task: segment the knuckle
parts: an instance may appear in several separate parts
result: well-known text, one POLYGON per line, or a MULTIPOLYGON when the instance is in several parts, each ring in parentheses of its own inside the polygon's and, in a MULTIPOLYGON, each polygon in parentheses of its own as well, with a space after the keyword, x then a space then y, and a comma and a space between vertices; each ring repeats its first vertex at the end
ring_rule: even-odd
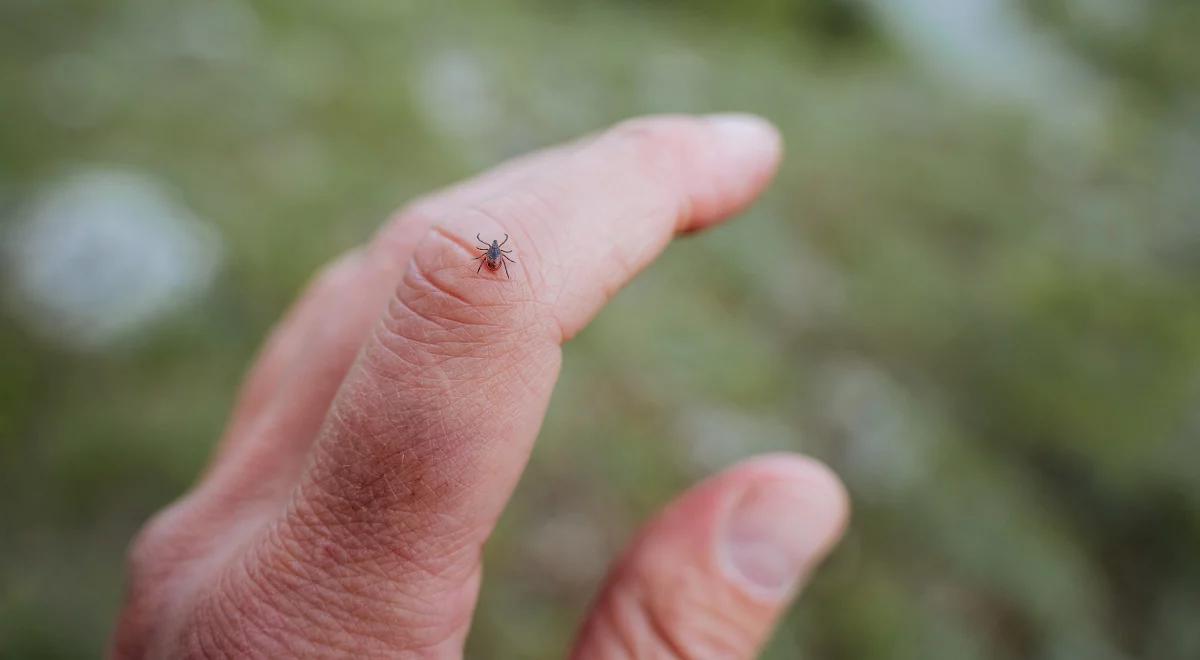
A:
MULTIPOLYGON (((377 339, 386 352, 406 362, 420 361, 419 366, 432 366, 451 358, 496 354, 498 349, 531 340, 531 333, 545 330, 543 307, 536 299, 527 277, 529 270, 514 264, 502 264, 494 272, 479 261, 480 252, 474 249, 475 232, 446 229, 446 225, 437 225, 429 230, 417 246, 384 314, 377 339)), ((480 226, 480 219, 462 215, 450 221, 448 227, 480 226)))

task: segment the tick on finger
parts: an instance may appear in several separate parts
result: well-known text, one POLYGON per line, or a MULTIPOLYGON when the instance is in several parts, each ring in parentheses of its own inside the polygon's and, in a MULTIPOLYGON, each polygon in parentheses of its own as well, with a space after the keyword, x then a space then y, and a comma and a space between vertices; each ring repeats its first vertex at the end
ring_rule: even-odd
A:
POLYGON ((486 265, 490 271, 496 271, 503 267, 507 277, 512 278, 508 271, 506 261, 516 263, 516 261, 507 255, 513 250, 503 250, 502 247, 508 240, 508 236, 506 233, 503 241, 493 240, 490 244, 482 239, 477 233, 477 240, 486 247, 475 248, 484 252, 474 259, 480 261, 480 265, 477 269, 477 274, 486 265))

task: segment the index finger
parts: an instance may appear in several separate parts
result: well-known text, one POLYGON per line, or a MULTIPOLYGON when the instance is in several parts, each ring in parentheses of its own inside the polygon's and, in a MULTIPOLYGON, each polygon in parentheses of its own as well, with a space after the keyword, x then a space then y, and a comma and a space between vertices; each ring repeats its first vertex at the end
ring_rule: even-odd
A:
MULTIPOLYGON (((335 589, 370 593, 372 636, 396 645, 429 647, 459 642, 478 587, 479 553, 522 471, 544 415, 561 361, 560 343, 575 334, 624 283, 656 257, 676 233, 705 227, 746 206, 765 187, 779 160, 779 137, 761 118, 733 115, 703 118, 665 117, 627 122, 540 168, 534 168, 491 196, 443 212, 424 233, 387 308, 343 384, 316 443, 310 464, 272 539, 292 539, 258 554, 268 559, 277 551, 304 565, 303 576, 324 576, 335 589), (487 239, 510 236, 512 280, 500 273, 476 272, 476 233, 487 239)), ((270 573, 281 597, 303 587, 294 570, 270 573)), ((359 610, 355 626, 366 625, 359 610)))

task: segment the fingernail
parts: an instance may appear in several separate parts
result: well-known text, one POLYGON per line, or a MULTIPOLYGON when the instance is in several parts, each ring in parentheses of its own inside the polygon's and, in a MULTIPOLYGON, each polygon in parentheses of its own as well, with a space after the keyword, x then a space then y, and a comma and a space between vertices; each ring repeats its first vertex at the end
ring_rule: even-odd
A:
POLYGON ((730 148, 740 154, 744 154, 746 158, 761 160, 765 154, 772 160, 777 157, 780 149, 780 138, 777 130, 769 121, 755 115, 740 113, 707 114, 706 119, 721 133, 723 138, 730 148))
POLYGON ((820 490, 782 479, 753 485, 742 493, 733 506, 723 532, 722 546, 727 564, 737 582, 753 594, 782 599, 794 589, 824 552, 840 524, 839 519, 830 514, 831 508, 820 490))

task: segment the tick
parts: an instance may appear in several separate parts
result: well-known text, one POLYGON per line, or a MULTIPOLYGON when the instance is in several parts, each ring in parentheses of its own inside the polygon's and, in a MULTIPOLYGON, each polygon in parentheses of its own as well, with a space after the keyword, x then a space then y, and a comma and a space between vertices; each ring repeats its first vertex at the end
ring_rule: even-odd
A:
POLYGON ((515 263, 517 262, 507 255, 513 251, 500 249, 508 241, 508 236, 506 233, 503 241, 493 240, 490 244, 480 238, 480 234, 477 234, 477 240, 485 246, 475 248, 484 252, 475 259, 480 261, 480 265, 477 269, 477 274, 485 264, 492 271, 497 271, 502 265, 507 277, 511 278, 505 260, 515 263))

